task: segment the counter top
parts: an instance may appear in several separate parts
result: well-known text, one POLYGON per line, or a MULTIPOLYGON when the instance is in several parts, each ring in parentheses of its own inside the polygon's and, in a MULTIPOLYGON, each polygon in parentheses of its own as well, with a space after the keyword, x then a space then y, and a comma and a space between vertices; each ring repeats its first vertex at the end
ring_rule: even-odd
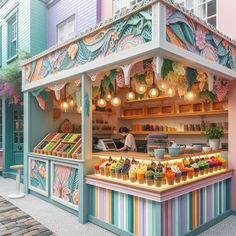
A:
POLYGON ((191 157, 195 157, 199 156, 206 155, 214 154, 222 152, 222 150, 215 150, 217 151, 205 152, 196 153, 186 154, 182 154, 175 157, 171 157, 170 155, 165 155, 165 158, 163 159, 158 159, 154 157, 150 156, 146 153, 134 152, 112 152, 106 151, 93 153, 93 157, 104 158, 112 157, 117 158, 123 157, 124 158, 134 158, 138 160, 156 160, 161 162, 166 161, 176 160, 178 159, 191 157))
POLYGON ((160 202, 168 200, 182 195, 188 192, 196 190, 227 179, 232 177, 234 171, 229 169, 225 169, 216 172, 207 174, 202 176, 194 177, 190 180, 185 181, 180 183, 176 183, 173 185, 165 185, 161 187, 151 186, 145 185, 147 184, 132 183, 128 180, 129 181, 124 181, 121 179, 114 178, 98 175, 93 174, 91 175, 87 175, 85 180, 86 184, 94 185, 95 186, 129 194, 147 199, 156 201, 160 202))

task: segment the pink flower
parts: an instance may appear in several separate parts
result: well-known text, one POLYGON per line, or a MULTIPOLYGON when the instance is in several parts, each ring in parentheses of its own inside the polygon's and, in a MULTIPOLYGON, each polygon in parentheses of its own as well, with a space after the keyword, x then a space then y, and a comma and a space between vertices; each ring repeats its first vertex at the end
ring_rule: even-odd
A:
POLYGON ((71 59, 74 60, 77 54, 78 50, 78 45, 76 44, 71 44, 68 49, 68 54, 71 59))
POLYGON ((43 165, 41 164, 39 167, 39 171, 40 175, 44 178, 46 178, 46 171, 43 165))
POLYGON ((77 190, 75 190, 72 195, 73 199, 73 202, 76 206, 78 204, 79 200, 79 191, 77 190))
POLYGON ((38 101, 39 107, 43 110, 45 110, 46 106, 46 104, 44 100, 41 96, 37 96, 36 99, 38 101))
POLYGON ((113 42, 117 40, 119 35, 119 33, 120 32, 116 31, 112 33, 112 40, 113 42))
POLYGON ((198 28, 196 32, 196 46, 201 50, 203 50, 206 45, 206 40, 205 36, 206 32, 203 28, 198 26, 198 28))

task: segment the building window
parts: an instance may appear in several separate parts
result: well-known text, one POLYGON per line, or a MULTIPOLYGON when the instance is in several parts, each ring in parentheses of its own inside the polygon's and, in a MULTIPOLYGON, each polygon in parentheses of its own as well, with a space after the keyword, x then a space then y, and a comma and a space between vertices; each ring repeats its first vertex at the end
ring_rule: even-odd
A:
POLYGON ((113 0, 113 15, 117 14, 122 11, 127 9, 128 8, 129 8, 142 1, 143 0, 113 0))
POLYGON ((10 59, 17 55, 17 36, 18 32, 17 27, 18 29, 17 18, 17 14, 15 14, 7 21, 8 27, 8 59, 10 59))
POLYGON ((217 0, 175 0, 175 2, 186 8, 195 14, 203 20, 212 25, 216 27, 217 27, 217 0))
POLYGON ((61 23, 57 25, 57 42, 60 43, 64 42, 71 38, 75 36, 75 15, 72 16, 61 23))

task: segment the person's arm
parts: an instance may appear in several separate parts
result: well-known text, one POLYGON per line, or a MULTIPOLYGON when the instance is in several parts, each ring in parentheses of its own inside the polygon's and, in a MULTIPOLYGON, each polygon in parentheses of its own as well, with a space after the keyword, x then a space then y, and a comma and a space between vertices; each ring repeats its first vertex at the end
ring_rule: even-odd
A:
POLYGON ((128 148, 127 144, 126 146, 125 144, 122 148, 115 150, 118 152, 122 151, 126 151, 128 148))

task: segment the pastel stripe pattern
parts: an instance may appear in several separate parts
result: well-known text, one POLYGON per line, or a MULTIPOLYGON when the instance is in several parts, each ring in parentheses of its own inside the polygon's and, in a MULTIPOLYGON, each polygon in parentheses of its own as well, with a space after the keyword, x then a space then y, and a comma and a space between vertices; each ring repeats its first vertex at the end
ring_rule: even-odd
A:
POLYGON ((182 236, 203 224, 206 223, 230 209, 229 201, 230 193, 230 180, 225 180, 215 184, 193 191, 176 198, 163 202, 157 202, 114 191, 101 188, 90 185, 90 207, 89 214, 104 222, 105 222, 130 233, 141 236, 182 236))

